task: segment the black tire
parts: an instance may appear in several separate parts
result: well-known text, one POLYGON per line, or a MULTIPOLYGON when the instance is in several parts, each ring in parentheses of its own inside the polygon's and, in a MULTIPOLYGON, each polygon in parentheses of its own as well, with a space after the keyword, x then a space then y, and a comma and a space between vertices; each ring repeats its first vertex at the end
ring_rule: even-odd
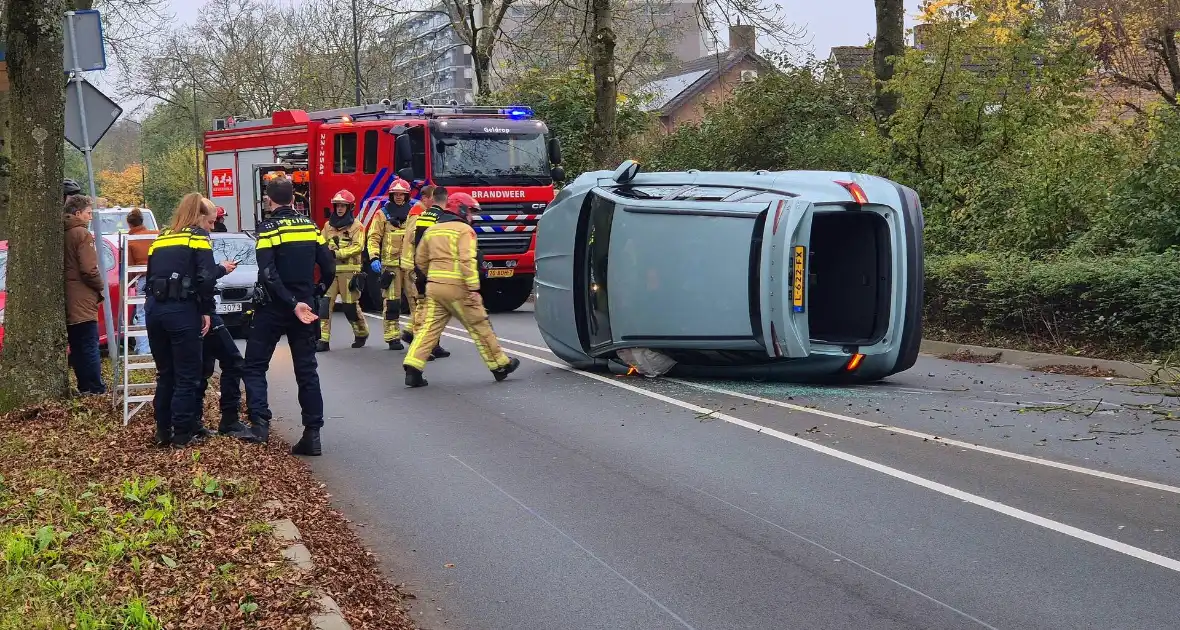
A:
POLYGON ((480 291, 487 313, 502 313, 514 311, 527 302, 532 292, 534 275, 522 275, 511 278, 490 280, 485 278, 481 282, 482 286, 480 291))

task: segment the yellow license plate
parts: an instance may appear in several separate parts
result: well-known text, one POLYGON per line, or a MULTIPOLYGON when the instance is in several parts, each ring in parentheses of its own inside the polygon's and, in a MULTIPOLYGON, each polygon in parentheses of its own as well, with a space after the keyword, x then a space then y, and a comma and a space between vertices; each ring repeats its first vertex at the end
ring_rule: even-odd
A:
POLYGON ((487 276, 490 278, 506 278, 514 276, 514 269, 506 269, 495 268, 487 270, 487 276))
POLYGON ((804 308, 804 289, 806 277, 805 271, 806 251, 804 246, 795 246, 793 258, 792 303, 794 312, 803 312, 804 308))

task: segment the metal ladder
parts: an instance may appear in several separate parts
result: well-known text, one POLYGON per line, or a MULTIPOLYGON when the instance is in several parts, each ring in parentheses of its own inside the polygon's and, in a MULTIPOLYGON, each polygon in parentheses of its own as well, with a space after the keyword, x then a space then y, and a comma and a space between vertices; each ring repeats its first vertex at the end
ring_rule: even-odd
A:
POLYGON ((131 383, 131 372, 142 370, 154 370, 156 366, 151 354, 139 354, 139 348, 136 349, 137 354, 130 354, 131 339, 133 335, 146 335, 146 326, 133 325, 126 312, 129 305, 142 308, 145 303, 145 295, 130 296, 130 290, 147 271, 147 266, 130 266, 126 264, 129 241, 155 240, 156 234, 133 235, 124 233, 120 235, 120 250, 122 271, 120 275, 122 303, 119 310, 123 343, 122 348, 122 359, 121 382, 117 390, 122 398, 123 414, 123 425, 127 426, 133 416, 154 399, 154 394, 135 394, 136 391, 155 389, 155 383, 131 383))

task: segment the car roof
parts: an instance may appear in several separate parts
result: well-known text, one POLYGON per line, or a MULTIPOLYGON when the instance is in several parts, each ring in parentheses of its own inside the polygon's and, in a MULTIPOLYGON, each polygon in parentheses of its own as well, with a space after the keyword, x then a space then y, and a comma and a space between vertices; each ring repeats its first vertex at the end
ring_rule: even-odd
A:
POLYGON ((213 232, 209 235, 213 238, 221 239, 228 238, 245 238, 253 240, 253 236, 240 232, 213 232))

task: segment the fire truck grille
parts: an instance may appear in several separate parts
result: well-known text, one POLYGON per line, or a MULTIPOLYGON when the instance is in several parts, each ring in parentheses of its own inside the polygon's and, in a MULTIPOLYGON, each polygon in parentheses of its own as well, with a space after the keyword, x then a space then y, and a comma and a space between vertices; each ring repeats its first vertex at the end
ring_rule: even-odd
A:
POLYGON ((543 204, 525 203, 482 203, 480 210, 473 216, 473 226, 478 236, 478 244, 481 252, 486 255, 505 255, 522 254, 528 251, 544 206, 543 204), (534 209, 534 205, 541 206, 534 209))

